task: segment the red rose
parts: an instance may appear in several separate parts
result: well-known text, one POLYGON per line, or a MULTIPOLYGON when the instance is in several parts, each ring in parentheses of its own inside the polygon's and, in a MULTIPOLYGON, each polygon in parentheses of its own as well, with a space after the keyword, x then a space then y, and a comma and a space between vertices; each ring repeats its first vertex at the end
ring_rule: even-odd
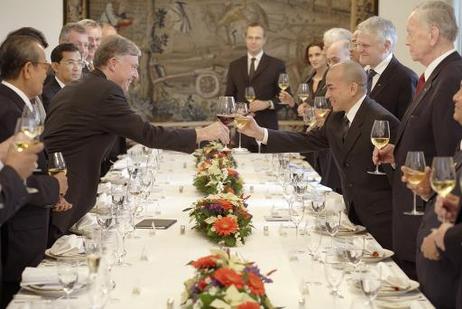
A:
POLYGON ((216 267, 216 262, 217 256, 215 255, 211 255, 204 257, 200 258, 195 261, 193 261, 190 263, 193 267, 197 269, 212 268, 216 267))
POLYGON ((250 289, 253 294, 258 296, 262 296, 265 294, 265 290, 264 285, 261 279, 258 275, 255 274, 250 272, 249 274, 248 272, 248 285, 250 289))
POLYGON ((248 301, 248 302, 241 304, 236 308, 239 309, 260 309, 260 305, 258 303, 254 302, 252 302, 248 301))
POLYGON ((213 276, 219 283, 225 286, 229 286, 233 285, 238 289, 242 289, 244 286, 244 282, 241 276, 233 270, 229 268, 221 268, 216 271, 215 272, 213 276))
POLYGON ((237 223, 235 219, 231 217, 225 217, 218 219, 214 222, 213 226, 217 234, 223 236, 227 236, 237 231, 238 227, 237 223))

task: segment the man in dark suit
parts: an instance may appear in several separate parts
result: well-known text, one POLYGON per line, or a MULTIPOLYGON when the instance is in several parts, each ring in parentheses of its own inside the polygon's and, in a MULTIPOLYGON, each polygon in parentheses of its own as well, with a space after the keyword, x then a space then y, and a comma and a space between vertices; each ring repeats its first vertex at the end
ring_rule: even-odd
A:
POLYGON ((54 48, 51 54, 51 65, 54 72, 54 78, 49 79, 44 86, 42 94, 42 100, 45 110, 48 111, 51 100, 58 92, 67 85, 81 78, 83 62, 78 48, 73 43, 63 43, 54 48))
POLYGON ((327 88, 326 96, 331 102, 333 110, 322 127, 305 133, 283 132, 262 128, 253 121, 241 131, 243 133, 260 140, 267 145, 265 150, 269 152, 304 152, 330 149, 336 164, 340 173, 343 195, 349 218, 355 223, 364 225, 373 236, 386 248, 391 248, 391 187, 386 177, 376 177, 366 172, 374 168, 370 155, 373 149, 370 139, 370 135, 374 120, 388 120, 392 136, 400 123, 394 116, 377 103, 366 96, 366 74, 358 63, 349 61, 332 66, 328 71, 326 80, 327 88))
POLYGON ((392 53, 395 47, 397 39, 396 30, 394 26, 390 21, 378 16, 372 16, 358 25, 358 35, 356 44, 359 55, 359 62, 364 66, 368 76, 368 93, 370 97, 382 105, 400 120, 404 114, 414 95, 418 77, 414 72, 399 62, 392 53))
MULTIPOLYGON (((255 119, 259 125, 273 129, 278 129, 277 111, 283 106, 279 102, 279 90, 278 81, 280 73, 285 73, 285 66, 284 62, 263 52, 263 48, 266 42, 266 35, 264 27, 258 23, 252 23, 247 27, 246 36, 247 55, 240 58, 230 63, 228 71, 226 90, 225 95, 234 97, 237 102, 246 102, 245 93, 245 88, 251 86, 254 88, 256 97, 255 101, 249 103, 249 110, 255 114, 255 119)), ((252 151, 257 151, 257 145, 255 141, 246 137, 242 137, 242 145, 252 151)))
MULTIPOLYGON (((28 266, 36 266, 42 259, 47 246, 49 215, 48 205, 60 207, 60 193, 65 195, 67 188, 67 180, 63 172, 53 177, 46 175, 34 175, 27 179, 27 185, 38 189, 38 193, 29 194, 26 205, 20 209, 2 225, 2 235, 1 244, 2 250, 3 282, 2 286, 3 294, 2 305, 5 306, 18 289, 22 271, 28 266)), ((2 45, 1 81, 0 88, 0 142, 7 140, 15 131, 16 121, 21 115, 24 108, 33 109, 31 99, 40 95, 49 65, 46 61, 43 47, 33 38, 25 36, 13 36, 5 41, 2 45)), ((42 153, 39 162, 39 168, 46 172, 46 162, 42 153)))
MULTIPOLYGON (((379 151, 374 149, 374 162, 393 163, 396 167, 395 174, 393 180, 393 245, 397 260, 402 269, 412 278, 416 278, 415 263, 416 236, 422 217, 405 215, 404 211, 410 211, 413 203, 412 194, 401 181, 401 171, 400 167, 404 165, 408 151, 423 151, 427 164, 431 163, 434 156, 451 156, 462 137, 462 128, 452 117, 454 109, 452 102, 452 96, 459 88, 460 76, 462 76, 462 59, 454 48, 454 43, 457 33, 457 24, 452 6, 440 1, 428 1, 418 6, 411 14, 408 20, 408 37, 407 42, 413 60, 418 61, 426 67, 425 71, 420 78, 416 90, 416 95, 404 116, 397 134, 395 145, 391 144, 379 151), (437 20, 435 12, 442 18, 437 20)), ((419 198, 418 203, 422 207, 423 201, 419 198)))
POLYGON ((68 23, 62 27, 59 37, 59 44, 67 43, 71 43, 75 45, 79 49, 82 59, 85 64, 82 69, 84 74, 88 73, 90 70, 87 65, 88 64, 86 60, 88 56, 89 50, 89 41, 88 34, 84 26, 78 23, 68 23))
POLYGON ((192 152, 199 141, 220 139, 226 144, 229 139, 229 131, 225 126, 218 122, 204 128, 190 129, 169 129, 154 126, 143 120, 129 106, 126 97, 131 82, 138 78, 138 58, 141 52, 134 43, 120 36, 113 36, 105 39, 97 51, 95 57, 95 70, 79 82, 65 87, 54 97, 46 121, 43 139, 48 152, 62 152, 67 165, 69 188, 66 198, 74 205, 70 212, 52 214, 51 241, 63 234, 95 205, 100 172, 101 161, 118 136, 124 136, 150 147, 188 152, 192 152))

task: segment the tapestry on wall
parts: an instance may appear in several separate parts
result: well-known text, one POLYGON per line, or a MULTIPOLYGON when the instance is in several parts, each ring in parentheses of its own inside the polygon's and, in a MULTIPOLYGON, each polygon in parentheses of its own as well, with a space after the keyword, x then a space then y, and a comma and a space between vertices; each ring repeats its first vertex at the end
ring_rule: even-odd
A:
MULTIPOLYGON (((143 54, 140 60, 140 79, 134 86, 130 95, 131 104, 156 121, 196 121, 213 119, 216 98, 224 92, 227 69, 230 62, 246 53, 244 35, 247 24, 257 21, 265 25, 267 32, 266 52, 285 61, 292 85, 296 86, 307 74, 309 70, 305 62, 304 55, 305 47, 314 39, 320 39, 324 31, 332 27, 343 27, 349 29, 372 14, 376 14, 377 0, 267 0, 263 1, 249 0, 92 0, 89 4, 89 17, 96 20, 110 23, 116 27, 121 35, 128 37, 141 47, 143 54)), ((287 119, 293 117, 289 110, 281 110, 280 119, 287 119)), ((86 1, 73 0, 82 3, 86 1)))

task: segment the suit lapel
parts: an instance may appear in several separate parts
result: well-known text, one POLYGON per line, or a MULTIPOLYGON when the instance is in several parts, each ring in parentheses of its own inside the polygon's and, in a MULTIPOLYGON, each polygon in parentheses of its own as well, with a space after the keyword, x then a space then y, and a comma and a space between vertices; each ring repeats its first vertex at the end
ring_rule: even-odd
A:
MULTIPOLYGON (((252 80, 255 80, 266 68, 269 61, 269 57, 265 54, 263 54, 261 58, 256 71, 252 80)), ((250 82, 252 82, 251 80, 250 82)))
POLYGON ((367 106, 367 98, 362 103, 360 107, 351 124, 343 144, 343 156, 342 161, 343 161, 356 143, 361 135, 361 128, 365 119, 366 112, 367 106))
POLYGON ((242 69, 240 73, 242 79, 247 86, 251 85, 251 81, 249 79, 248 65, 247 60, 248 62, 247 56, 243 56, 241 60, 241 66, 240 64, 241 69, 242 69))
POLYGON ((389 81, 394 77, 392 75, 394 70, 396 67, 397 61, 395 57, 393 56, 390 62, 380 76, 376 84, 372 90, 369 96, 374 98, 374 97, 378 96, 379 92, 380 94, 389 81))
POLYGON ((422 101, 431 88, 433 82, 439 74, 447 65, 460 57, 456 51, 444 59, 434 70, 427 81, 425 83, 424 88, 413 100, 411 104, 408 108, 402 120, 398 130, 395 145, 395 149, 399 143, 406 127, 410 117, 422 101))
POLYGON ((6 86, 2 84, 0 84, 0 91, 4 93, 5 95, 11 99, 21 112, 21 114, 25 104, 24 102, 18 94, 11 89, 6 86))

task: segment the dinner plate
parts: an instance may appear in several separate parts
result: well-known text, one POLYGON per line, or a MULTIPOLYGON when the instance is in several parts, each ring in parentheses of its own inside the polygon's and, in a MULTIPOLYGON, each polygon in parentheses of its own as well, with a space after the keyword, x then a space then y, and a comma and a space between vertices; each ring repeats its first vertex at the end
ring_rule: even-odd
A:
MULTIPOLYGON (((390 286, 391 285, 386 284, 382 284, 382 286, 378 294, 377 298, 387 300, 387 298, 389 298, 399 296, 401 297, 410 292, 417 290, 420 284, 416 281, 412 280, 409 279, 409 284, 408 288, 404 289, 390 286)), ((360 284, 361 284, 359 280, 356 280, 353 285, 354 289, 359 293, 362 293, 361 287, 360 284)))
MULTIPOLYGON (((39 295, 47 297, 51 297, 55 298, 64 296, 65 294, 64 290, 58 285, 32 284, 30 285, 21 285, 21 288, 39 295)), ((86 287, 86 285, 77 285, 73 292, 70 294, 73 295, 78 294, 84 291, 86 287)))
MULTIPOLYGON (((336 235, 336 237, 343 236, 350 236, 356 234, 362 233, 366 231, 366 228, 363 226, 359 225, 355 225, 353 230, 350 227, 346 228, 345 226, 341 226, 339 230, 336 235)), ((324 235, 330 235, 326 230, 324 226, 320 227, 316 227, 316 231, 324 235)))
POLYGON ((391 257, 394 255, 394 252, 390 250, 386 249, 382 249, 379 253, 379 251, 375 251, 376 254, 367 253, 363 255, 362 260, 363 261, 367 263, 373 263, 381 261, 391 257))
POLYGON ((86 255, 84 253, 70 256, 65 256, 55 255, 50 252, 50 248, 45 251, 45 256, 46 256, 53 259, 73 260, 82 260, 86 259, 86 255))

